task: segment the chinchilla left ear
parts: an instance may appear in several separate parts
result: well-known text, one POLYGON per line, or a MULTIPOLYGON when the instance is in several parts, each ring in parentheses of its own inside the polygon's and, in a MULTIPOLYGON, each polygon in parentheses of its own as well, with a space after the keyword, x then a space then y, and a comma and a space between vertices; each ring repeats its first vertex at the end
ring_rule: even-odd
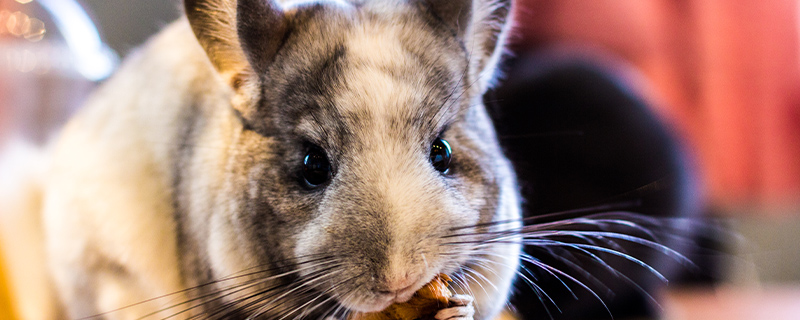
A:
POLYGON ((272 0, 185 0, 184 4, 186 13, 192 29, 201 45, 218 72, 236 89, 241 81, 253 80, 255 73, 265 70, 279 49, 288 29, 288 22, 280 6, 272 0))
POLYGON ((469 71, 472 78, 480 88, 481 93, 488 89, 492 83, 496 67, 503 53, 503 47, 510 24, 510 16, 512 0, 419 0, 418 4, 431 11, 449 27, 463 43, 469 57, 469 71))

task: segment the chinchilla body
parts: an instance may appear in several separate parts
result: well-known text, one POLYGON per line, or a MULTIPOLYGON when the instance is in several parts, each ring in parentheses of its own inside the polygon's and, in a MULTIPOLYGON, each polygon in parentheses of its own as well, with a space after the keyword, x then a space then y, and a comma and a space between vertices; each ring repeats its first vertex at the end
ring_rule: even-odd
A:
POLYGON ((333 1, 280 3, 263 0, 186 0, 186 17, 172 24, 131 56, 117 73, 95 93, 54 142, 43 191, 43 223, 49 266, 60 301, 71 319, 99 314, 110 319, 185 317, 204 314, 212 318, 316 318, 382 310, 389 304, 404 301, 439 273, 456 276, 453 291, 474 297, 474 319, 491 319, 504 307, 520 253, 520 244, 513 237, 474 245, 497 221, 512 229, 521 218, 515 176, 501 151, 481 97, 491 82, 506 32, 509 1, 333 1), (447 146, 446 163, 435 157, 432 146, 447 146))

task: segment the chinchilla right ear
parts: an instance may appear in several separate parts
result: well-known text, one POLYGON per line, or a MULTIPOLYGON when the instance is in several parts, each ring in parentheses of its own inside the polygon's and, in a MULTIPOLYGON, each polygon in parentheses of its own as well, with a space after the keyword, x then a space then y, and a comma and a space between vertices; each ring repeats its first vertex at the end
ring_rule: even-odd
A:
POLYGON ((272 0, 184 0, 185 11, 192 29, 198 40, 216 69, 226 82, 236 91, 241 94, 258 85, 257 73, 265 70, 279 49, 288 29, 288 23, 281 6, 272 0))
POLYGON ((449 25, 456 35, 463 43, 465 49, 469 54, 469 72, 472 79, 476 79, 476 84, 482 94, 494 84, 495 70, 503 53, 504 43, 511 25, 510 18, 512 0, 416 0, 416 2, 432 11, 444 24, 449 25))

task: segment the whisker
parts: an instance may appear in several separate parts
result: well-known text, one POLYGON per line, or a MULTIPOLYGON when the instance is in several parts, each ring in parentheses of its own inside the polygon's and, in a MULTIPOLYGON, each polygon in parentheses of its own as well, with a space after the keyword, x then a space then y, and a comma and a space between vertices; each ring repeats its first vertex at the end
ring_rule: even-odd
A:
POLYGON ((354 312, 344 307, 343 303, 349 300, 350 300, 352 295, 355 294, 355 291, 350 291, 343 295, 339 304, 338 310, 337 313, 341 312, 341 314, 338 318, 340 319, 345 318, 349 318, 353 313, 354 312))
POLYGON ((265 314, 283 306, 288 303, 292 303, 292 301, 304 300, 314 295, 314 287, 312 286, 314 283, 323 281, 341 272, 336 272, 328 273, 329 270, 323 270, 299 283, 295 284, 294 288, 291 289, 276 297, 272 296, 262 297, 258 300, 256 304, 253 304, 253 308, 259 308, 249 316, 248 319, 255 318, 261 314, 265 314), (263 303, 260 307, 257 303, 263 303), (284 303, 280 301, 284 299, 284 303))
MULTIPOLYGON (((442 245, 462 249, 446 251, 443 256, 470 256, 475 265, 490 271, 490 265, 504 265, 495 260, 476 257, 498 255, 488 247, 501 244, 523 245, 529 250, 541 250, 567 268, 562 270, 524 253, 521 257, 522 263, 516 273, 519 279, 525 282, 537 296, 548 314, 552 318, 548 304, 552 304, 561 312, 554 300, 536 284, 536 276, 528 266, 542 270, 559 282, 577 300, 577 294, 571 287, 576 285, 594 296, 612 317, 610 310, 597 290, 605 291, 604 296, 613 296, 612 289, 580 263, 579 257, 589 259, 614 276, 635 288, 657 307, 661 307, 657 300, 636 281, 606 262, 607 258, 614 257, 633 263, 665 283, 669 280, 657 269, 628 251, 632 248, 629 244, 642 247, 669 257, 686 267, 698 268, 690 259, 666 244, 679 245, 695 244, 696 240, 684 234, 688 226, 699 222, 694 218, 668 218, 654 217, 627 211, 596 212, 602 210, 614 209, 638 204, 638 202, 627 202, 564 211, 522 219, 512 219, 451 228, 451 233, 442 237, 442 245), (578 217, 562 218, 577 214, 588 214, 578 217), (601 253, 610 257, 600 257, 601 253), (575 272, 581 279, 575 278, 575 272)), ((464 275, 480 285, 483 276, 474 269, 468 268, 464 275)))
MULTIPOLYGON (((184 305, 211 297, 216 296, 214 299, 206 300, 199 304, 195 305, 162 319, 168 319, 202 306, 206 303, 222 299, 229 296, 248 289, 262 283, 280 278, 312 268, 314 268, 331 263, 331 261, 327 261, 286 272, 276 275, 264 278, 259 278, 248 280, 242 283, 223 288, 219 290, 205 294, 201 296, 184 301, 152 312, 138 318, 139 319, 144 319, 153 315, 184 305), (222 295, 218 294, 231 290, 235 290, 222 295)), ((255 275, 263 272, 253 272, 233 277, 227 277, 223 279, 226 281, 236 279, 246 276, 255 275)), ((223 281, 217 281, 216 284, 223 281)), ((275 268, 269 271, 274 271, 275 268)), ((315 259, 317 262, 319 259, 315 259)))
POLYGON ((456 292, 463 292, 472 296, 473 294, 471 290, 467 284, 463 274, 465 272, 463 268, 463 266, 461 266, 460 268, 459 266, 459 271, 451 275, 451 279, 453 280, 453 285, 458 288, 454 288, 458 291, 456 292))
MULTIPOLYGON (((303 289, 312 290, 311 285, 332 276, 337 273, 325 273, 330 270, 341 266, 341 264, 337 264, 336 266, 324 269, 319 271, 320 274, 316 274, 303 281, 299 283, 292 289, 271 300, 276 302, 286 297, 290 294, 298 290, 303 289)), ((268 308, 269 304, 265 304, 250 316, 247 319, 249 320, 263 313, 271 311, 278 307, 278 305, 268 308)), ((263 298, 258 302, 263 302, 264 300, 263 298)))
POLYGON ((352 290, 347 292, 342 295, 340 301, 336 302, 333 307, 333 313, 327 313, 326 316, 322 316, 324 320, 328 317, 332 317, 335 319, 341 319, 346 318, 349 312, 342 303, 350 298, 350 296, 355 292, 352 290))
MULTIPOLYGON (((532 280, 526 276, 522 271, 516 271, 517 275, 519 275, 524 281, 534 292, 550 318, 552 319, 554 318, 549 309, 542 296, 544 296, 556 309, 560 313, 564 313, 558 305, 547 292, 532 280)), ((537 277, 527 267, 521 264, 519 268, 535 279, 537 277)), ((567 290, 574 295, 571 289, 566 285, 567 290)))
POLYGON ((501 220, 465 226, 454 227, 449 229, 451 231, 456 231, 465 229, 485 227, 506 224, 525 222, 531 224, 537 221, 547 219, 562 218, 566 215, 573 215, 590 213, 605 212, 627 209, 641 206, 641 201, 626 201, 581 208, 554 212, 546 214, 538 215, 520 219, 513 219, 501 220))
MULTIPOLYGON (((212 312, 207 316, 211 317, 217 315, 224 312, 223 317, 231 313, 236 311, 236 309, 230 309, 235 307, 242 302, 261 296, 279 289, 287 285, 285 284, 278 284, 265 289, 264 289, 248 295, 237 300, 229 302, 225 304, 218 309, 212 312)), ((240 308, 241 309, 245 309, 249 307, 259 303, 264 300, 256 300, 251 302, 240 308)), ((329 267, 322 270, 329 270, 334 267, 329 267)), ((270 298, 268 296, 264 298, 270 298)))
POLYGON ((560 270, 538 260, 534 259, 529 259, 533 257, 530 257, 522 254, 521 258, 525 261, 544 270, 548 270, 557 273, 573 282, 581 287, 595 297, 603 306, 611 317, 614 318, 610 310, 604 300, 593 290, 582 282, 578 280, 570 275, 560 270))
MULTIPOLYGON (((259 265, 251 267, 230 275, 191 287, 177 291, 147 299, 142 301, 97 314, 76 319, 77 320, 87 320, 104 316, 116 312, 137 306, 152 302, 169 297, 178 295, 201 289, 205 287, 226 281, 260 273, 265 273, 272 272, 280 268, 270 268, 252 272, 247 274, 239 274, 251 270, 265 267, 267 265, 259 265)), ((315 256, 319 256, 322 254, 314 254, 298 257, 295 259, 302 259, 315 256)), ((280 263, 289 261, 289 259, 278 261, 280 263)), ((318 259, 314 259, 306 262, 311 262, 318 259)))
MULTIPOLYGON (((544 299, 545 298, 556 308, 559 313, 564 313, 551 296, 544 291, 541 287, 532 280, 524 273, 520 270, 514 269, 514 272, 523 279, 526 284, 536 293, 538 299, 552 320, 553 317, 544 299)), ((512 269, 507 265, 498 261, 483 258, 479 258, 486 262, 496 264, 506 268, 512 269)), ((570 287, 565 284, 560 278, 554 275, 565 287, 572 295, 577 300, 577 296, 572 291, 570 287)), ((532 278, 537 278, 528 268, 521 264, 519 269, 521 269, 529 274, 532 278)), ((502 258, 502 256, 490 251, 480 252, 479 255, 490 255, 502 258)))
POLYGON ((486 295, 490 295, 486 289, 483 285, 479 280, 472 276, 473 273, 477 274, 473 269, 466 266, 463 267, 464 271, 465 271, 464 276, 472 280, 473 283, 477 284, 486 295))
MULTIPOLYGON (((593 239, 604 239, 608 238, 626 241, 644 246, 666 255, 687 266, 693 266, 693 263, 679 252, 655 241, 637 236, 624 233, 607 231, 586 231, 564 230, 541 230, 539 226, 523 226, 525 227, 509 230, 504 230, 496 232, 489 232, 470 234, 461 234, 445 236, 445 237, 466 236, 475 236, 488 237, 488 239, 480 239, 476 240, 466 239, 458 241, 451 241, 442 243, 445 245, 460 245, 478 243, 521 243, 517 240, 509 240, 522 238, 521 244, 532 245, 540 244, 532 240, 548 237, 561 236, 568 236, 578 238, 591 243, 593 239)), ((581 221, 572 221, 560 223, 559 228, 569 224, 586 224, 587 219, 578 219, 581 221)), ((615 219, 602 222, 617 223, 615 219)), ((625 253, 614 249, 613 251, 619 254, 625 253)), ((595 245, 596 248, 602 248, 598 245, 595 245)))
MULTIPOLYGON (((577 299, 577 297, 570 287, 557 275, 553 273, 548 270, 544 270, 547 272, 556 279, 561 282, 561 283, 570 293, 573 297, 573 298, 577 299)), ((493 252, 486 252, 483 254, 495 256, 501 258, 503 257, 493 252)), ((526 257, 528 258, 533 259, 536 259, 530 256, 526 257)), ((522 255, 527 255, 524 253, 522 253, 522 255)), ((537 284, 536 287, 540 287, 537 284)), ((487 261, 491 261, 493 260, 489 260, 487 261)))
MULTIPOLYGON (((612 267, 599 258, 592 254, 588 253, 598 260, 599 264, 603 266, 613 274, 618 277, 623 279, 629 284, 635 287, 638 291, 642 293, 658 307, 661 308, 661 306, 656 299, 636 282, 616 269, 612 267)), ((575 263, 567 259, 564 259, 559 256, 553 254, 551 256, 555 257, 561 261, 574 269, 577 269, 581 271, 583 276, 589 278, 589 280, 594 282, 607 290, 607 296, 613 295, 613 291, 590 273, 575 263)), ((526 259, 536 259, 527 254, 526 253, 526 259)), ((573 292, 573 296, 576 300, 577 298, 573 292)))
POLYGON ((555 246, 572 248, 577 250, 598 262, 602 267, 610 268, 610 266, 603 260, 593 253, 588 250, 590 250, 607 253, 630 261, 646 269, 663 282, 669 282, 663 275, 650 265, 630 255, 606 248, 593 245, 574 243, 570 243, 553 240, 536 240, 538 241, 531 244, 538 246, 555 246))
MULTIPOLYGON (((615 232, 597 231, 561 231, 559 235, 574 236, 605 237, 618 239, 641 245, 657 251, 672 258, 688 267, 695 266, 693 262, 677 251, 665 245, 650 240, 635 236, 615 232)), ((598 246, 593 247, 608 249, 606 248, 598 246)), ((614 251, 618 253, 622 253, 624 252, 614 251)), ((630 257, 632 256, 625 254, 630 257)))
MULTIPOLYGON (((568 227, 584 226, 589 227, 594 227, 603 229, 615 226, 620 228, 625 227, 642 232, 654 239, 659 238, 652 229, 644 226, 631 220, 635 214, 624 212, 615 212, 611 213, 604 213, 587 216, 531 225, 523 225, 492 231, 476 231, 468 233, 454 233, 441 238, 448 238, 468 236, 483 236, 490 234, 496 237, 502 235, 516 235, 523 232, 528 233, 532 233, 538 231, 556 231, 563 230, 568 227), (628 220, 604 218, 610 215, 617 216, 625 216, 628 220)), ((649 221, 653 226, 664 227, 669 227, 662 221, 649 221)))
MULTIPOLYGON (((604 290, 607 296, 613 295, 613 291, 604 283, 587 270, 571 260, 570 258, 577 261, 577 257, 572 254, 569 250, 562 250, 562 254, 569 256, 571 258, 563 257, 552 252, 553 248, 546 247, 542 247, 541 250, 546 250, 551 257, 552 257, 576 271, 582 276, 592 283, 597 287, 604 290)), ((577 299, 575 293, 570 290, 570 292, 575 299, 577 299)), ((532 258, 534 257, 528 255, 532 258)))
MULTIPOLYGON (((280 318, 279 320, 283 320, 284 319, 291 314, 302 308, 304 308, 308 305, 312 303, 324 295, 329 293, 337 289, 342 285, 347 282, 351 281, 360 277, 364 274, 360 274, 341 281, 335 284, 321 293, 317 295, 317 297, 296 308, 295 311, 293 311, 280 318)), ((325 303, 335 298, 331 296, 324 300, 319 304, 313 308, 305 311, 298 317, 302 319, 306 313, 314 310, 325 303)))

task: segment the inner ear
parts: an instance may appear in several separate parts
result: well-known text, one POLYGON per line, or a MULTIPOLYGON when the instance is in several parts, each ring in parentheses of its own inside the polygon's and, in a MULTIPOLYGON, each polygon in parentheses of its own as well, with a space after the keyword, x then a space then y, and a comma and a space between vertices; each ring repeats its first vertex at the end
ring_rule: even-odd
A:
POLYGON ((246 83, 257 81, 256 74, 263 72, 273 59, 278 50, 287 30, 287 20, 280 6, 272 0, 184 0, 185 11, 193 32, 217 71, 234 89, 244 88, 246 83))
POLYGON ((251 66, 258 72, 264 72, 271 63, 285 41, 288 30, 288 21, 281 7, 272 0, 239 0, 237 6, 237 32, 243 49, 251 66))
POLYGON ((428 10, 435 16, 440 19, 445 25, 454 30, 458 38, 463 39, 471 22, 472 8, 472 0, 420 0, 419 4, 420 4, 428 10))
POLYGON ((509 27, 509 15, 511 11, 512 0, 418 0, 442 20, 444 24, 452 28, 468 50, 471 57, 469 63, 469 70, 470 78, 475 79, 477 87, 481 93, 485 92, 493 82, 497 65, 503 53, 503 47, 509 27))

